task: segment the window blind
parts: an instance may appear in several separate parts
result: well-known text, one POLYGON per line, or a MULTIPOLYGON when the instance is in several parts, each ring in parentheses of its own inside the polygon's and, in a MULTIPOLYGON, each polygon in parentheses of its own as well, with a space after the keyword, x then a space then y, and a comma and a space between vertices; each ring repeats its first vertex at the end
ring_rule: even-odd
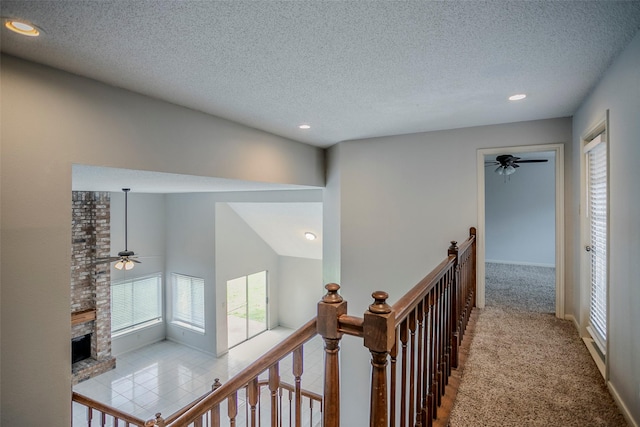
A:
POLYGON ((177 274, 173 272, 173 321, 204 331, 205 326, 204 315, 204 279, 177 274))
POLYGON ((591 334, 603 353, 605 352, 607 335, 607 148, 601 134, 585 147, 588 167, 588 213, 589 217, 591 284, 589 328, 591 334))
POLYGON ((156 275, 131 279, 112 283, 111 288, 111 329, 112 333, 122 332, 128 329, 143 325, 145 323, 162 319, 161 278, 161 274, 156 275))

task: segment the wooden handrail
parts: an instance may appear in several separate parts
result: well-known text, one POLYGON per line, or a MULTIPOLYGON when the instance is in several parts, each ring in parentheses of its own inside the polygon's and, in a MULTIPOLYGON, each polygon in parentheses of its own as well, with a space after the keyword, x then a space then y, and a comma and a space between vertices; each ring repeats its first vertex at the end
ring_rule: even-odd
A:
POLYGON ((165 419, 165 424, 169 424, 173 422, 186 412, 197 404, 214 391, 218 389, 221 385, 218 378, 216 378, 211 390, 175 412, 165 419))
POLYGON ((397 327, 408 315, 418 304, 432 289, 435 284, 449 271, 455 261, 455 256, 449 256, 444 260, 433 270, 409 291, 398 300, 392 307, 395 314, 395 323, 397 327))
POLYGON ((207 411, 217 405, 218 405, 231 394, 244 387, 251 381, 297 348, 311 339, 317 334, 316 327, 316 317, 308 322, 295 332, 269 351, 259 359, 250 365, 216 390, 205 397, 195 405, 175 420, 169 425, 172 427, 186 426, 207 411))
POLYGON ((94 409, 104 414, 111 416, 116 419, 120 420, 138 427, 145 427, 145 421, 141 419, 121 411, 115 408, 92 399, 76 392, 72 392, 72 400, 87 407, 90 411, 94 409))

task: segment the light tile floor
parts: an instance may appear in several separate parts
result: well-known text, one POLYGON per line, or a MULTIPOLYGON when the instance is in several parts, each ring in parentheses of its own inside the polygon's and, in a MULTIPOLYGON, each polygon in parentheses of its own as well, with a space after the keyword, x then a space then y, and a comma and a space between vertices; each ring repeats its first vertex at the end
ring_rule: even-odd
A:
MULTIPOLYGON (((161 412, 165 418, 210 390, 216 377, 224 383, 289 335, 293 331, 285 328, 275 328, 231 349, 229 353, 219 358, 170 341, 162 341, 140 349, 117 356, 115 369, 76 385, 74 391, 98 401, 145 420, 154 417, 154 413, 161 412)), ((304 373, 302 379, 302 388, 321 394, 322 390, 323 350, 321 338, 316 337, 304 346, 304 373)), ((87 426, 86 407, 73 402, 73 426, 87 426)), ((281 380, 293 384, 291 356, 280 363, 281 380)))

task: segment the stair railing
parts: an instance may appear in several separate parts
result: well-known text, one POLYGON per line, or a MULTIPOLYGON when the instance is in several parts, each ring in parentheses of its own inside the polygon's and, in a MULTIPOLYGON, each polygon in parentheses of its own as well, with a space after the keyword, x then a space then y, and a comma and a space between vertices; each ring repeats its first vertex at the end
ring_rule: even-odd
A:
POLYGON ((146 422, 73 392, 73 401, 88 407, 88 425, 92 425, 93 412, 99 413, 101 426, 111 417, 109 425, 145 427, 213 427, 241 425, 255 427, 261 425, 262 391, 266 391, 269 404, 264 410, 270 420, 264 423, 273 427, 314 425, 314 413, 321 417, 323 427, 340 427, 340 396, 339 343, 344 334, 360 337, 371 354, 370 427, 431 427, 440 407, 452 369, 458 366, 459 349, 476 300, 476 229, 471 227, 469 238, 459 246, 453 240, 447 251, 447 258, 392 306, 387 303, 389 296, 386 292, 378 291, 372 294, 374 301, 361 318, 347 315, 347 303, 338 293, 340 286, 334 282, 325 286, 327 293, 318 304, 317 316, 222 386, 217 380, 210 392, 165 419, 159 414, 146 422), (324 341, 324 396, 302 389, 303 345, 319 334, 324 341), (292 359, 293 385, 280 380, 280 364, 289 355, 292 359), (309 404, 308 419, 303 420, 304 399, 309 404), (244 418, 239 410, 239 406, 244 406, 244 418), (221 413, 226 406, 226 415, 221 413))
POLYGON ((475 305, 475 274, 476 228, 471 228, 469 237, 460 247, 454 240, 447 251, 448 257, 392 306, 387 304, 388 294, 382 291, 372 293, 374 301, 362 318, 347 315, 347 304, 338 293, 339 284, 326 285, 327 294, 318 306, 318 332, 325 340, 325 408, 324 427, 340 427, 340 409, 338 353, 340 340, 343 334, 361 337, 371 354, 370 427, 431 426, 437 414, 452 369, 458 366, 459 347, 472 310, 475 305))

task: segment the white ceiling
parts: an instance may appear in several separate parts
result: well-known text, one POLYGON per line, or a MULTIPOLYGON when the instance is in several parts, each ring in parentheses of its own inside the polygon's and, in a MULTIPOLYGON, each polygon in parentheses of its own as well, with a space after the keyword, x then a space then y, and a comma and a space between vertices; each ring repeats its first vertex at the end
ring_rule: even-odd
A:
POLYGON ((249 191, 302 190, 309 189, 317 189, 317 187, 284 184, 266 183, 218 178, 155 172, 83 165, 76 164, 72 166, 72 191, 102 191, 117 192, 125 188, 129 188, 133 191, 140 193, 164 193, 218 192, 249 191))
POLYGON ((640 27, 640 2, 636 1, 319 1, 1 1, 1 16, 27 19, 43 28, 42 37, 28 38, 9 33, 2 25, 3 52, 238 122, 302 142, 325 147, 344 140, 555 117, 571 116, 602 74, 640 27), (519 92, 528 93, 528 99, 510 104, 506 96, 519 92), (296 127, 305 122, 313 127, 305 132, 296 127))
MULTIPOLYGON (((557 117, 571 116, 605 70, 640 28, 640 2, 616 1, 485 1, 464 2, 442 1, 141 1, 1 1, 1 17, 22 18, 39 26, 44 32, 39 38, 21 37, 1 27, 2 52, 218 116, 308 144, 326 147, 345 140, 557 117), (528 93, 526 100, 511 104, 506 97, 519 92, 528 93), (313 126, 308 131, 297 129, 303 122, 313 126)), ((136 192, 251 191, 301 189, 305 187, 278 185, 77 165, 72 171, 75 190, 118 191, 127 186, 136 192)), ((271 237, 278 229, 281 235, 297 233, 305 227, 321 227, 321 209, 283 204, 241 204, 233 207, 278 252, 287 255, 281 244, 296 248, 296 255, 318 258, 291 242, 282 243, 271 237)))

